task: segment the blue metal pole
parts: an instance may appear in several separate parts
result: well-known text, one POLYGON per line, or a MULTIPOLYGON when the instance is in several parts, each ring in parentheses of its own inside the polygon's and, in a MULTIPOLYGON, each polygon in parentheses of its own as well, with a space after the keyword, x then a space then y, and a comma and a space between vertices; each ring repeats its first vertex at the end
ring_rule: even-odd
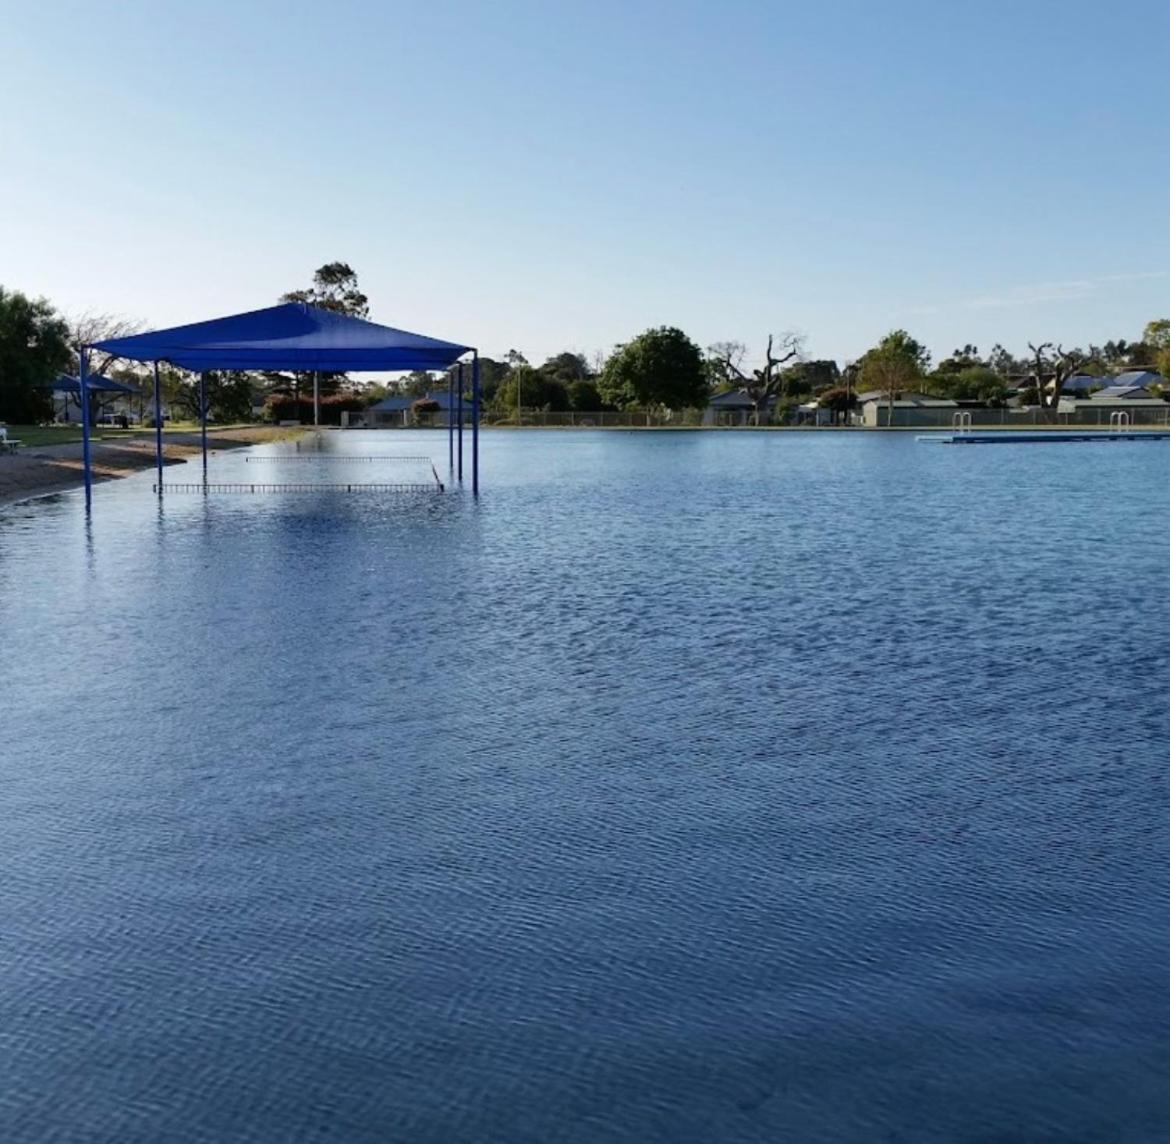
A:
POLYGON ((460 483, 463 479, 463 430, 464 412, 463 405, 464 383, 464 365, 460 361, 458 369, 458 388, 457 405, 458 427, 457 431, 458 437, 458 446, 457 453, 458 459, 457 476, 460 483))
POLYGON ((206 372, 200 372, 199 391, 201 422, 201 434, 203 481, 206 486, 208 473, 207 434, 207 419, 206 372))
POLYGON ((159 365, 157 359, 153 364, 153 392, 155 429, 157 488, 158 494, 162 496, 163 474, 162 420, 161 397, 161 387, 159 365))
POLYGON ((477 496, 479 491, 479 459, 478 445, 480 406, 480 374, 478 352, 474 350, 472 368, 472 485, 473 495, 477 496))
POLYGON ((454 470, 454 415, 455 411, 454 388, 455 369, 453 365, 448 371, 448 401, 447 412, 449 447, 449 470, 454 470))
POLYGON ((79 371, 79 392, 81 408, 83 436, 83 460, 86 509, 90 508, 92 497, 91 448, 90 431, 90 416, 88 402, 87 363, 85 346, 79 349, 80 366, 79 371))

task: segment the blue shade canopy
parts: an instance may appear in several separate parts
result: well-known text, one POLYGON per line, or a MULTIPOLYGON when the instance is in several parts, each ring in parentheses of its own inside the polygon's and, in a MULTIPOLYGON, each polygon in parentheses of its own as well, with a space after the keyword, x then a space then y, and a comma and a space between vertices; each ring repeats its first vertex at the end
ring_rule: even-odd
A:
POLYGON ((301 303, 286 304, 188 325, 94 343, 94 348, 136 361, 163 361, 194 371, 217 369, 323 371, 336 372, 359 371, 444 370, 472 348, 388 327, 301 303))
MULTIPOLYGON (((126 394, 137 394, 138 390, 131 386, 99 375, 88 375, 86 380, 87 388, 92 391, 105 391, 126 394)), ((78 378, 62 374, 46 387, 55 392, 78 394, 80 390, 80 383, 78 378)))

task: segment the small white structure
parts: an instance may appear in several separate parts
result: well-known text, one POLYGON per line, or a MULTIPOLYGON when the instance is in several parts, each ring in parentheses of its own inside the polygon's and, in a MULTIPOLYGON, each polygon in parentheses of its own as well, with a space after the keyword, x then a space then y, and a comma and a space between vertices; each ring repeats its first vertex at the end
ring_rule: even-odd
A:
MULTIPOLYGON (((745 426, 752 424, 756 409, 754 401, 749 397, 745 389, 740 388, 716 395, 709 399, 702 421, 702 425, 745 426)), ((769 423, 776 404, 776 397, 767 399, 764 423, 769 423)))
POLYGON ((935 397, 919 393, 905 392, 896 393, 891 404, 889 392, 869 391, 858 395, 862 408, 862 423, 868 427, 891 427, 910 426, 925 427, 950 425, 954 412, 960 407, 955 400, 935 397))

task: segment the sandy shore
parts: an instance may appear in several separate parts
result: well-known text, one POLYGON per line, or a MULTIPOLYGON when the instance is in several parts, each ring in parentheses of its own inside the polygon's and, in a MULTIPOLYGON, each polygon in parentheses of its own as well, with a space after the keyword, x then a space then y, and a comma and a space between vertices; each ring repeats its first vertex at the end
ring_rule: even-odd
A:
MULTIPOLYGON (((0 454, 0 507, 31 498, 82 487, 82 444, 74 443, 21 449, 17 454, 0 454)), ((92 441, 92 461, 95 480, 101 481, 123 477, 153 467, 155 459, 153 435, 139 437, 92 441)), ((298 435, 296 431, 271 425, 208 430, 209 449, 218 450, 286 439, 298 435)), ((196 432, 164 434, 164 464, 177 464, 201 452, 200 435, 196 432)))

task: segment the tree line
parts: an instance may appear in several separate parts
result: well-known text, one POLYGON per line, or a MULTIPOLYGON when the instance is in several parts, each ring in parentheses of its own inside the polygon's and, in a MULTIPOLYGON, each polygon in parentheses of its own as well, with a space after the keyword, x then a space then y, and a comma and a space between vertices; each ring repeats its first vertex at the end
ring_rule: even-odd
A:
MULTIPOLYGON (((498 357, 480 357, 481 400, 499 419, 529 411, 596 413, 605 411, 703 408, 715 394, 742 392, 756 423, 785 422, 794 403, 813 400, 843 416, 867 390, 891 400, 910 389, 935 396, 1003 404, 1012 392, 1054 416, 1064 384, 1076 373, 1110 376, 1126 369, 1147 368, 1170 377, 1170 318, 1147 322, 1140 338, 1072 348, 1037 339, 1018 358, 999 344, 985 354, 969 343, 935 364, 925 346, 904 330, 895 330, 844 368, 831 360, 809 359, 800 333, 769 334, 762 342, 763 363, 751 366, 748 346, 738 341, 716 342, 703 349, 680 329, 668 326, 652 328, 590 360, 576 351, 559 352, 535 366, 516 348, 498 357)), ((84 345, 137 332, 141 325, 116 316, 91 314, 67 320, 48 302, 0 286, 0 420, 21 424, 48 420, 54 414, 48 386, 57 373, 77 373, 84 345)), ((208 416, 220 422, 249 420, 259 394, 271 419, 312 419, 312 388, 307 375, 216 370, 202 376, 162 365, 160 377, 165 402, 197 420, 205 393, 208 416)), ((454 375, 417 372, 387 383, 362 383, 338 373, 318 376, 323 422, 337 423, 343 411, 359 412, 391 392, 419 398, 447 387, 454 375)), ((368 301, 351 266, 334 261, 316 269, 309 286, 282 294, 280 302, 300 302, 367 319, 368 301)), ((144 367, 89 350, 88 369, 149 390, 152 381, 144 367)), ((91 414, 96 418, 109 395, 93 393, 91 414)), ((470 370, 464 369, 464 388, 470 385, 470 370)))

